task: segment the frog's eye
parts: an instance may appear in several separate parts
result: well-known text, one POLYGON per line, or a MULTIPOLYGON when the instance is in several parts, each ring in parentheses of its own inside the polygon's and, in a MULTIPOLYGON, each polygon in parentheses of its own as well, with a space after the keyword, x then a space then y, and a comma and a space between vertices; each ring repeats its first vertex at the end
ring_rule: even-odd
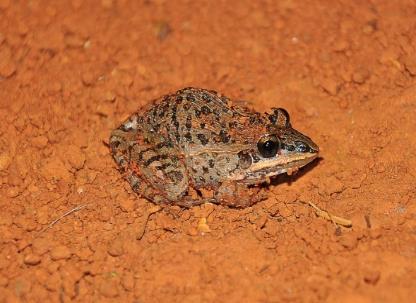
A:
POLYGON ((274 135, 268 135, 263 137, 258 141, 257 146, 258 149, 261 155, 265 158, 270 158, 275 156, 280 148, 280 142, 278 138, 274 135))

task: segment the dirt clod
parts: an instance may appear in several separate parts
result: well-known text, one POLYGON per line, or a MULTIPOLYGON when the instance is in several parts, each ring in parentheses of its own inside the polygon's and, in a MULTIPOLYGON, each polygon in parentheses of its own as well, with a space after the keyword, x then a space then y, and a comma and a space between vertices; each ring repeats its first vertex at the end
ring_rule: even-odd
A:
POLYGON ((123 243, 124 243, 122 239, 114 239, 109 243, 108 252, 111 256, 116 257, 123 255, 124 251, 123 243))
POLYGON ((71 251, 67 246, 61 245, 60 245, 53 247, 50 251, 50 253, 51 259, 56 261, 58 260, 67 259, 71 257, 71 251))
POLYGON ((348 233, 342 236, 341 236, 339 241, 341 245, 347 249, 351 250, 357 247, 358 241, 357 237, 354 233, 350 232, 352 233, 348 233))
POLYGON ((134 275, 130 272, 128 272, 124 274, 121 281, 123 288, 128 291, 133 291, 135 286, 135 280, 134 275))
POLYGON ((364 275, 364 281, 369 284, 375 285, 379 280, 381 275, 379 270, 367 270, 364 275))
POLYGON ((338 92, 340 87, 340 83, 335 80, 336 79, 330 78, 325 78, 320 81, 320 83, 321 87, 328 93, 333 96, 337 95, 338 92))
POLYGON ((24 263, 28 265, 38 265, 41 261, 41 259, 39 255, 33 254, 27 254, 24 259, 24 263))
POLYGON ((118 284, 116 281, 112 280, 105 280, 101 282, 100 287, 99 289, 101 294, 105 297, 110 298, 114 298, 118 296, 119 295, 119 291, 118 284))

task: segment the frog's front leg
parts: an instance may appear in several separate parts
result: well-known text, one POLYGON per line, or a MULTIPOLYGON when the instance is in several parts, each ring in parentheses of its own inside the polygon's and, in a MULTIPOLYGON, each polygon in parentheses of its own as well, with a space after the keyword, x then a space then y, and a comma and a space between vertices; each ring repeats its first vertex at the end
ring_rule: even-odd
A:
POLYGON ((250 206, 258 202, 267 198, 267 195, 261 191, 259 187, 250 187, 246 184, 233 181, 225 181, 219 187, 215 194, 215 199, 218 203, 226 206, 238 208, 242 208, 250 206))

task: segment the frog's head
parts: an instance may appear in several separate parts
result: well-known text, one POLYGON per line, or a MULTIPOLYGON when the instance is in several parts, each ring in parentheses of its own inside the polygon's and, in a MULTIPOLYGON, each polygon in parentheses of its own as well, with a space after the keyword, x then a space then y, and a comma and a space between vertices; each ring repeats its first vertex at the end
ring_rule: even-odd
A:
POLYGON ((253 137, 253 141, 250 148, 239 153, 240 168, 238 173, 234 176, 238 179, 256 183, 269 177, 284 173, 291 173, 296 171, 313 160, 318 156, 319 148, 310 138, 291 127, 289 115, 286 110, 279 108, 272 110, 272 113, 266 113, 263 117, 266 125, 262 127, 262 131, 257 137, 253 137))

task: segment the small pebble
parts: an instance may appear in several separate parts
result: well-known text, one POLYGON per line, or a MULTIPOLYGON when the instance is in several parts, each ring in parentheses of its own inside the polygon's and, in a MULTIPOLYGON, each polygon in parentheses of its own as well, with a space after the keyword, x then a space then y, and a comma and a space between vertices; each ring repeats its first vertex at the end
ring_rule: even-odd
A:
POLYGON ((117 297, 119 294, 118 284, 116 281, 112 280, 104 280, 101 284, 99 290, 100 292, 104 297, 111 298, 117 297))
POLYGON ((7 78, 11 77, 15 73, 17 68, 15 64, 11 59, 7 61, 0 62, 0 77, 7 78))
POLYGON ((27 254, 24 259, 24 263, 28 265, 38 265, 41 261, 41 259, 39 255, 33 254, 27 254))
POLYGON ((4 275, 0 275, 0 287, 4 287, 8 285, 9 281, 4 275))
POLYGON ((370 237, 374 240, 375 240, 381 237, 382 236, 382 232, 381 228, 374 228, 376 229, 371 229, 370 232, 370 237))
POLYGON ((406 69, 409 73, 412 76, 416 76, 416 60, 414 56, 408 56, 404 58, 403 63, 406 69))
POLYGON ((162 41, 166 39, 172 31, 172 29, 168 23, 161 21, 163 22, 159 22, 156 26, 156 35, 159 40, 162 41))
POLYGON ((19 252, 23 251, 25 249, 31 245, 30 241, 26 239, 22 239, 22 240, 18 242, 17 247, 19 252))
POLYGON ((340 87, 340 85, 338 82, 331 78, 325 78, 320 81, 320 86, 328 93, 333 96, 337 95, 340 87))
POLYGON ((198 231, 202 233, 206 233, 211 232, 210 228, 207 224, 207 222, 206 218, 201 218, 198 223, 198 226, 197 227, 198 231))
POLYGON ((14 198, 20 195, 21 192, 20 191, 18 187, 16 186, 12 187, 10 187, 7 191, 6 193, 7 197, 12 198, 14 198))
POLYGON ((334 176, 330 176, 326 178, 321 178, 319 183, 318 186, 318 190, 320 194, 327 195, 331 195, 337 193, 341 193, 344 189, 345 188, 344 183, 334 176))
POLYGON ((137 206, 137 204, 135 200, 127 197, 119 197, 118 196, 117 201, 123 211, 127 212, 131 212, 135 210, 137 206))
POLYGON ((82 81, 85 86, 91 86, 96 80, 96 78, 92 72, 87 72, 89 71, 85 72, 84 72, 81 77, 82 77, 82 81))
POLYGON ((344 40, 340 40, 335 43, 334 42, 333 49, 334 51, 341 52, 347 50, 349 48, 349 44, 348 41, 344 40))
POLYGON ((75 34, 67 34, 64 39, 65 46, 69 48, 82 48, 85 42, 85 39, 75 34))
POLYGON ((60 287, 62 283, 61 282, 61 278, 59 272, 53 272, 49 277, 45 283, 44 285, 46 289, 47 289, 50 291, 57 291, 60 287))
POLYGON ((55 261, 57 260, 66 259, 70 258, 72 253, 71 252, 69 248, 63 245, 59 245, 59 246, 54 247, 50 252, 51 259, 55 261))
POLYGON ((347 249, 351 250, 357 247, 358 244, 358 240, 355 234, 351 232, 346 234, 345 235, 340 237, 339 240, 340 244, 347 249))
POLYGON ((99 104, 96 109, 96 114, 100 116, 107 117, 112 115, 114 111, 114 107, 112 104, 108 103, 103 103, 105 104, 99 104))
POLYGON ((374 22, 370 22, 362 28, 363 33, 368 34, 372 34, 376 29, 376 23, 374 22))
POLYGON ((65 159, 69 164, 73 169, 77 170, 82 169, 84 165, 86 160, 86 157, 83 151, 78 147, 74 145, 68 145, 65 154, 65 159))
POLYGON ((46 136, 40 135, 42 136, 38 136, 31 139, 32 146, 33 146, 37 148, 41 149, 47 146, 48 142, 48 138, 46 136))
POLYGON ((364 281, 369 284, 374 285, 379 281, 380 277, 380 271, 376 270, 369 270, 364 273, 364 281))
POLYGON ((124 250, 123 243, 122 239, 116 239, 112 241, 109 244, 108 251, 107 249, 108 254, 114 257, 116 257, 120 256, 124 254, 124 250))
POLYGON ((363 84, 369 77, 369 72, 367 70, 361 69, 356 71, 355 71, 352 76, 352 80, 356 83, 359 84, 363 84))
POLYGON ((6 171, 10 165, 12 160, 11 156, 7 153, 4 153, 0 154, 0 171, 6 171))
POLYGON ((135 282, 134 276, 132 273, 128 272, 124 274, 121 281, 122 285, 125 290, 130 291, 134 290, 135 282))
POLYGON ((37 238, 32 241, 32 248, 35 254, 40 255, 42 255, 49 251, 49 247, 50 241, 46 239, 42 238, 37 238))

